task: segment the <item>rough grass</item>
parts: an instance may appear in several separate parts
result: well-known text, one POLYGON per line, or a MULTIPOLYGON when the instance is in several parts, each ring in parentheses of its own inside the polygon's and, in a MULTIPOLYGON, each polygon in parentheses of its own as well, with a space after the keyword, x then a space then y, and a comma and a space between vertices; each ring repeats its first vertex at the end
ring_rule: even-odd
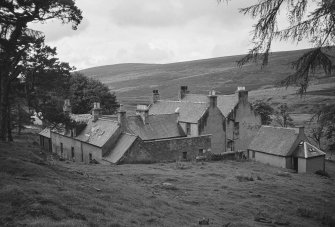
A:
POLYGON ((198 226, 200 220, 208 219, 211 226, 264 226, 256 218, 264 218, 273 225, 288 224, 292 226, 331 226, 334 220, 335 202, 334 180, 335 176, 335 163, 326 162, 326 169, 331 178, 325 178, 316 174, 292 174, 288 177, 279 174, 287 171, 250 161, 246 162, 227 161, 207 163, 182 163, 186 168, 179 168, 177 163, 160 163, 145 165, 124 165, 118 166, 96 165, 87 165, 55 161, 51 162, 50 154, 41 153, 38 147, 33 145, 33 138, 19 139, 17 144, 0 143, 0 226, 17 226, 21 225, 34 226, 198 226))

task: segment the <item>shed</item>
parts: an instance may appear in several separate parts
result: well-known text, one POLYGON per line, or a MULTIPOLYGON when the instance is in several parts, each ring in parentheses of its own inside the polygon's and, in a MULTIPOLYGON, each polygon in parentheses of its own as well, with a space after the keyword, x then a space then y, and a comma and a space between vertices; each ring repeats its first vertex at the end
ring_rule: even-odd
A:
POLYGON ((249 158, 267 164, 283 168, 293 169, 300 173, 305 172, 314 172, 318 170, 325 170, 325 153, 311 144, 309 142, 304 132, 304 127, 296 128, 288 128, 268 126, 262 126, 255 137, 250 144, 248 150, 248 154, 249 158))

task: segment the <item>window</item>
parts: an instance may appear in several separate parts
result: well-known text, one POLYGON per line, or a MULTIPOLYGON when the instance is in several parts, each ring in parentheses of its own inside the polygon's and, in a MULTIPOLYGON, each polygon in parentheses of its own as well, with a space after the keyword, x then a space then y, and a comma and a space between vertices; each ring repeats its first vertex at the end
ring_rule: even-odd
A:
POLYGON ((233 151, 234 147, 233 149, 233 141, 231 140, 230 139, 227 143, 228 152, 229 151, 233 151))
POLYGON ((191 135, 191 124, 190 123, 186 123, 186 133, 187 135, 191 135))
POLYGON ((185 160, 187 159, 187 152, 183 152, 182 158, 185 160))
POLYGON ((255 151, 252 151, 252 158, 255 158, 255 151))
POLYGON ((61 155, 63 158, 63 143, 60 143, 61 155))
POLYGON ((234 135, 237 136, 239 135, 239 122, 234 122, 234 135))
POLYGON ((71 147, 71 157, 74 161, 75 158, 74 149, 74 147, 71 147))
POLYGON ((204 154, 204 149, 199 149, 199 151, 198 155, 200 155, 200 156, 204 154))

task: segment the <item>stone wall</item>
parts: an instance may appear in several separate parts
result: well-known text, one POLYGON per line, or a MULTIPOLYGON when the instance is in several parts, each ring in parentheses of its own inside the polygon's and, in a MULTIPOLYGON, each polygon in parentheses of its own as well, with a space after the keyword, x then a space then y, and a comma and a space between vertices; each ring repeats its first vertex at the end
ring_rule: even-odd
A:
POLYGON ((239 103, 234 110, 233 116, 236 121, 228 121, 227 130, 227 139, 230 139, 234 141, 234 151, 243 150, 247 150, 250 143, 258 131, 261 126, 261 119, 259 115, 254 112, 249 102, 239 102, 239 103), (234 131, 236 133, 233 135, 234 131))
POLYGON ((212 153, 217 154, 218 154, 222 153, 226 151, 226 143, 225 136, 226 138, 225 125, 225 118, 217 107, 210 107, 202 120, 200 128, 200 135, 212 134, 211 141, 211 147, 212 153))
POLYGON ((211 135, 202 135, 204 136, 192 137, 187 137, 166 139, 149 141, 140 141, 135 144, 129 149, 121 163, 145 163, 162 162, 166 162, 184 160, 194 160, 199 154, 200 149, 206 152, 211 148, 211 135))
POLYGON ((43 136, 41 134, 40 137, 40 145, 43 150, 50 152, 52 152, 51 141, 51 139, 43 136))
POLYGON ((65 159, 74 161, 78 162, 82 162, 89 163, 90 157, 95 160, 100 161, 102 158, 102 149, 98 147, 85 143, 82 142, 69 137, 64 136, 53 132, 51 132, 52 148, 53 152, 58 154, 59 156, 64 158, 65 159), (72 155, 72 149, 74 153, 74 158, 72 155))

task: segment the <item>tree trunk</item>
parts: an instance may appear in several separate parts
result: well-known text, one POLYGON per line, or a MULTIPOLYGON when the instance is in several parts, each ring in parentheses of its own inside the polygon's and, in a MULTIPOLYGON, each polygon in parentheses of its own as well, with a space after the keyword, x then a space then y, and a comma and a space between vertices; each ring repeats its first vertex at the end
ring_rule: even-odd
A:
POLYGON ((12 132, 11 122, 10 113, 10 105, 8 105, 8 109, 7 124, 7 129, 8 127, 7 131, 7 135, 8 141, 12 142, 13 141, 12 132))
POLYGON ((21 135, 22 124, 21 111, 20 104, 17 105, 18 117, 17 121, 18 129, 18 135, 21 135))
POLYGON ((8 79, 6 75, 5 76, 3 72, 1 72, 0 83, 1 83, 0 86, 0 140, 5 141, 6 141, 8 130, 7 124, 8 122, 8 85, 7 81, 8 79))

